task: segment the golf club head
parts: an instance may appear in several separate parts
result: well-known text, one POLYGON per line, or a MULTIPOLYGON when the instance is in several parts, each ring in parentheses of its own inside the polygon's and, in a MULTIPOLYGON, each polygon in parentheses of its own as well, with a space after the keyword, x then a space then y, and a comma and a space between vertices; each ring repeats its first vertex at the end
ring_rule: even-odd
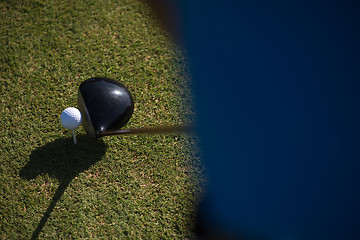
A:
POLYGON ((94 77, 96 78, 91 78, 85 81, 79 86, 78 95, 78 106, 83 118, 82 124, 87 134, 88 135, 94 138, 100 137, 100 133, 102 133, 119 129, 127 123, 133 113, 134 107, 134 103, 133 98, 129 90, 122 84, 112 79, 103 77, 94 77))

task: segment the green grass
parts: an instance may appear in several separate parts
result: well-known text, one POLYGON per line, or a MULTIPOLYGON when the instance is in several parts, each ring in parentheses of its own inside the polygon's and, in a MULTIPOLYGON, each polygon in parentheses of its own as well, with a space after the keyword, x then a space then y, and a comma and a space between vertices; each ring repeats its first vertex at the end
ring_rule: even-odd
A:
POLYGON ((67 107, 76 105, 77 88, 83 80, 96 76, 104 76, 119 80, 133 93, 135 104, 134 114, 126 126, 135 128, 144 126, 178 124, 195 121, 190 90, 191 85, 184 55, 154 20, 147 6, 136 0, 117 1, 113 0, 59 1, 42 0, 34 1, 10 0, 0 2, 0 89, 1 109, 0 122, 1 126, 0 145, 0 239, 28 239, 37 237, 41 239, 67 239, 71 238, 96 239, 184 239, 193 237, 195 209, 204 189, 205 183, 195 137, 181 135, 123 136, 107 137, 95 140, 86 136, 82 128, 77 129, 78 145, 73 144, 70 132, 62 128, 59 119, 60 112, 67 107))

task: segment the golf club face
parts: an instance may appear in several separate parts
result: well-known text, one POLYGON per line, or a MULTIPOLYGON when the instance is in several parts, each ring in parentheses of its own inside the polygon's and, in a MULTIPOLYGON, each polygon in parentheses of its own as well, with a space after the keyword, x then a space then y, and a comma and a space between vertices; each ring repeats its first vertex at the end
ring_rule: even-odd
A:
POLYGON ((98 77, 94 78, 91 78, 85 81, 79 86, 78 97, 78 106, 83 118, 82 124, 87 134, 88 135, 95 138, 100 137, 99 133, 102 133, 119 129, 127 123, 133 113, 134 107, 134 103, 133 98, 129 90, 122 84, 115 80, 103 77, 98 77))

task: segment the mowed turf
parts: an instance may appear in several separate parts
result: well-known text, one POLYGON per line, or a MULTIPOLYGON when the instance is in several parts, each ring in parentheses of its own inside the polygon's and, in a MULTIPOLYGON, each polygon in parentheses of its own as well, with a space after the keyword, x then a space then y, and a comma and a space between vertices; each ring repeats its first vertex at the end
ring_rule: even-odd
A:
POLYGON ((130 128, 187 123, 195 121, 190 89, 191 85, 184 55, 159 26, 144 3, 135 0, 37 1, 10 0, 0 2, 0 101, 1 113, 0 118, 1 132, 0 145, 0 239, 80 239, 184 239, 193 237, 194 223, 197 204, 204 190, 205 181, 195 137, 177 134, 165 135, 116 136, 99 139, 90 139, 81 127, 77 130, 78 144, 73 144, 70 132, 62 128, 58 117, 64 108, 76 105, 78 86, 86 79, 97 76, 114 78, 127 86, 134 96, 135 106, 134 114, 126 126, 130 128))

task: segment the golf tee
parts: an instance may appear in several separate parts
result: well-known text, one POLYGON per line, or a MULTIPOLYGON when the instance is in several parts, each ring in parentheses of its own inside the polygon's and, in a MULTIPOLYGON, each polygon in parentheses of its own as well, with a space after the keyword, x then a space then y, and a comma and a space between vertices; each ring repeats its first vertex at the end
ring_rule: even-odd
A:
POLYGON ((73 137, 74 143, 75 144, 77 144, 76 135, 75 134, 75 130, 72 130, 73 137))

